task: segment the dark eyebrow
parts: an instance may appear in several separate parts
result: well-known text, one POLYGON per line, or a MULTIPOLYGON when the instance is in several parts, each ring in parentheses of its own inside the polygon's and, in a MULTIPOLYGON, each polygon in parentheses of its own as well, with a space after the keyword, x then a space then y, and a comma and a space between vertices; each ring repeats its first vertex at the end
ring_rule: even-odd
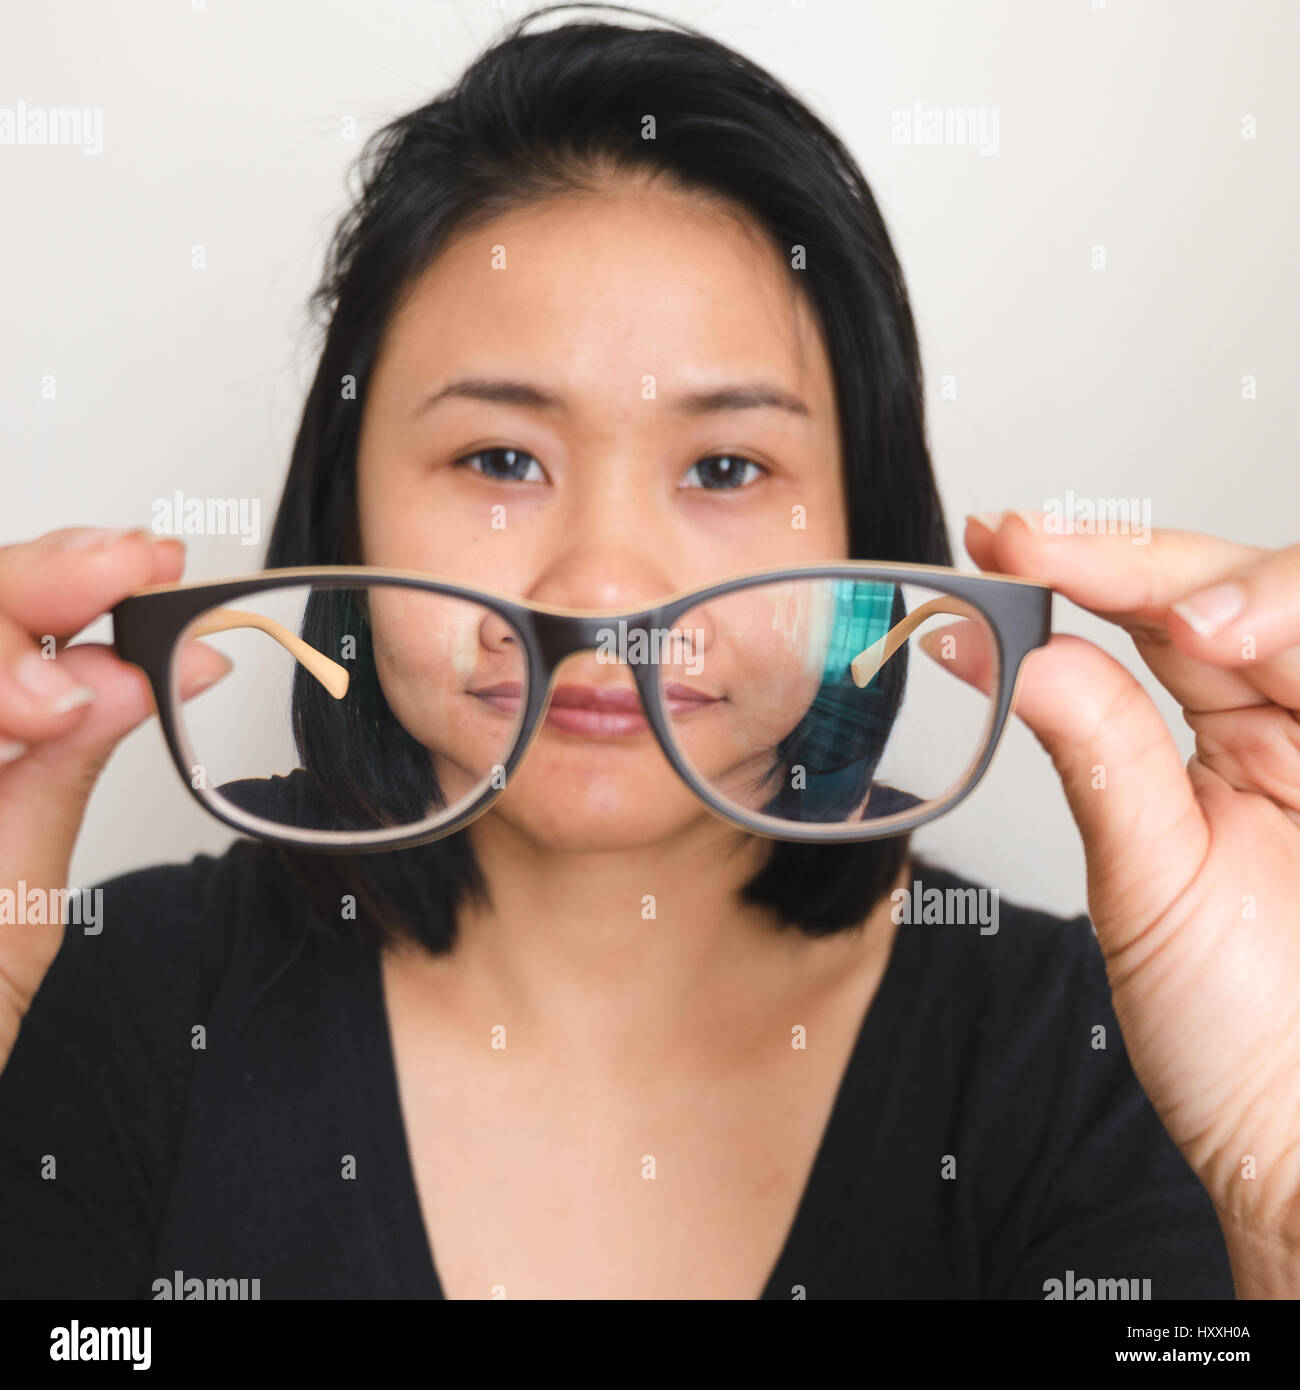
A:
POLYGON ((414 414, 418 416, 445 399, 456 397, 480 400, 492 403, 518 405, 541 409, 564 409, 566 404, 561 398, 544 392, 525 382, 505 380, 471 378, 452 382, 422 400, 414 414))
MULTIPOLYGON (((672 398, 670 403, 675 413, 694 416, 718 411, 763 408, 776 408, 806 416, 811 413, 803 401, 786 391, 762 384, 729 386, 672 398)), ((424 399, 414 412, 417 417, 444 399, 456 397, 549 410, 566 410, 568 404, 563 398, 543 391, 527 382, 499 379, 469 378, 452 382, 424 399)))
POLYGON ((806 416, 811 413, 803 401, 792 394, 780 389, 762 384, 725 386, 718 389, 675 398, 672 403, 678 414, 697 415, 726 410, 741 410, 759 408, 775 408, 806 416))

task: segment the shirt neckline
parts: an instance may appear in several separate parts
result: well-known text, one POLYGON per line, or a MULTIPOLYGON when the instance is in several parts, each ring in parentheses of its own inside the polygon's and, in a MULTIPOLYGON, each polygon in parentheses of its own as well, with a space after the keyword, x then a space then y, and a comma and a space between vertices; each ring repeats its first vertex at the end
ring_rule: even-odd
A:
POLYGON ((790 1300, 794 1287, 804 1288, 807 1297, 817 1294, 809 1285, 847 1224, 843 1213, 852 1187, 869 1178, 883 1134, 877 1125, 891 1071, 884 1063, 891 1053, 890 1043, 900 1037, 917 977, 916 965, 923 938, 909 923, 898 924, 883 974, 860 1022, 810 1173, 785 1241, 760 1296, 760 1300, 790 1300))
MULTIPOLYGON (((815 1296, 808 1285, 843 1225, 843 1205, 849 1190, 870 1170, 881 1134, 871 1122, 879 1115, 888 1073, 889 1040, 899 1037, 916 975, 913 965, 923 942, 919 931, 899 923, 882 976, 860 1023, 808 1177, 782 1247, 758 1300, 788 1299, 796 1286, 815 1296)), ((445 1299, 430 1235, 425 1226, 401 1104, 395 1057, 384 994, 381 949, 367 950, 362 1028, 364 1070, 361 1093, 369 1099, 370 1118, 384 1154, 396 1156, 387 1167, 389 1240, 394 1254, 398 1298, 445 1299)))

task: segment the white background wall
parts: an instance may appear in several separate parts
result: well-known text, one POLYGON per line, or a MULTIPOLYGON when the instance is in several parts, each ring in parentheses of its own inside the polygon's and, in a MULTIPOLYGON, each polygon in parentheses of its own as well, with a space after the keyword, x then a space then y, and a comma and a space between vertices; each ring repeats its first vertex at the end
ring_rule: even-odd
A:
MULTIPOLYGON (((1206 530, 1265 546, 1300 542, 1297 177, 1300 173, 1300 4, 1281 0, 664 0, 656 9, 706 30, 772 69, 843 135, 877 196, 905 269, 923 346, 937 474, 957 537, 965 512, 1039 506, 1066 495, 1149 498, 1155 526, 1206 530), (997 110, 997 149, 895 144, 892 112, 914 105, 997 110), (1241 399, 1243 375, 1257 378, 1257 400, 1241 399), (955 379, 956 399, 941 399, 940 377, 955 379), (1091 268, 1095 245, 1105 247, 1106 269, 1091 268)), ((268 532, 314 357, 304 310, 362 138, 387 119, 441 91, 501 25, 527 8, 513 0, 272 0, 135 0, 11 6, 0 51, 0 105, 101 107, 104 150, 0 146, 0 470, 0 544, 71 524, 149 526, 155 497, 257 496, 268 532), (193 245, 206 247, 207 270, 191 269, 193 245), (41 399, 44 375, 57 377, 57 399, 41 399)), ((929 853, 1012 897, 1072 913, 1085 906, 1082 851, 1047 758, 1017 724, 979 794, 918 838, 929 853)), ((178 783, 152 721, 123 743, 95 794, 73 866, 74 885, 228 843, 178 783)), ((263 550, 230 537, 190 538, 189 578, 216 577, 260 568, 263 550)), ((1152 684, 1123 635, 1058 599, 1057 626, 1098 640, 1152 684)), ((1185 754, 1191 737, 1163 696, 1185 754)))

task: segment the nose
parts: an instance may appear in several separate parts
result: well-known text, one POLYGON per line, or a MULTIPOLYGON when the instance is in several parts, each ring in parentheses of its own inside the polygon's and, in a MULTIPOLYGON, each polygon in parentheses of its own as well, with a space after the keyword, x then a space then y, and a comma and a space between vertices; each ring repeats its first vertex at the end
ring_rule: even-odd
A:
POLYGON ((706 601, 669 621, 647 616, 627 625, 614 623, 614 616, 644 614, 681 589, 650 566, 638 572, 624 556, 590 554, 575 564, 553 572, 547 583, 539 584, 526 596, 533 601, 563 608, 596 609, 597 616, 565 619, 558 623, 541 618, 536 629, 548 663, 554 665, 582 653, 589 658, 581 663, 585 677, 598 685, 608 680, 610 661, 632 666, 647 665, 664 668, 664 678, 683 667, 688 674, 698 674, 705 655, 719 638, 714 607, 706 601))
POLYGON ((587 541, 569 536, 561 551, 544 568, 526 595, 532 601, 558 607, 616 613, 636 611, 657 604, 680 586, 664 565, 647 552, 651 547, 612 544, 606 540, 587 541))
POLYGON ((479 626, 479 641, 484 650, 494 655, 504 655, 519 647, 519 640, 513 628, 502 616, 491 610, 485 610, 479 626))
MULTIPOLYGON (((658 606, 669 596, 703 581, 691 556, 681 551, 685 541, 670 507, 660 495, 657 471, 632 456, 591 458, 552 519, 552 529, 540 554, 536 553, 531 583, 518 596, 551 607, 611 615, 636 614, 658 606)), ((594 617, 557 625, 541 621, 537 627, 548 660, 554 665, 577 653, 592 653, 589 676, 608 669, 596 665, 596 651, 609 645, 612 626, 608 618, 594 617)), ((682 650, 700 652, 714 641, 714 624, 706 609, 697 609, 687 626, 691 629, 684 643, 678 639, 652 647, 666 664, 682 660, 682 650)), ((485 640, 503 640, 507 634, 492 624, 485 629, 485 640)))
MULTIPOLYGON (((585 579, 575 571, 566 571, 562 582, 540 583, 522 596, 534 602, 562 608, 607 610, 612 613, 637 612, 665 596, 667 588, 630 582, 625 568, 619 572, 615 558, 610 556, 608 569, 597 560, 583 562, 590 577, 585 579)), ((552 621, 540 614, 535 628, 545 661, 553 667, 576 653, 592 653, 608 645, 614 627, 609 617, 598 616, 552 621)), ((479 625, 479 642, 486 652, 501 655, 523 647, 519 635, 505 618, 487 609, 479 625)))

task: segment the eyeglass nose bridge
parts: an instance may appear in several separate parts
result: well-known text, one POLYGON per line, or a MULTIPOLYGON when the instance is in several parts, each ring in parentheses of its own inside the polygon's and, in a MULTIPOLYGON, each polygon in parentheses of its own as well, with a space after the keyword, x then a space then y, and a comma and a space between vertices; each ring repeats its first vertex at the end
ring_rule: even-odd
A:
POLYGON ((532 612, 526 614, 531 632, 531 641, 547 672, 553 672, 558 665, 569 656, 587 651, 606 649, 621 639, 628 640, 640 632, 644 641, 649 637, 659 615, 657 609, 626 615, 573 616, 532 612))

